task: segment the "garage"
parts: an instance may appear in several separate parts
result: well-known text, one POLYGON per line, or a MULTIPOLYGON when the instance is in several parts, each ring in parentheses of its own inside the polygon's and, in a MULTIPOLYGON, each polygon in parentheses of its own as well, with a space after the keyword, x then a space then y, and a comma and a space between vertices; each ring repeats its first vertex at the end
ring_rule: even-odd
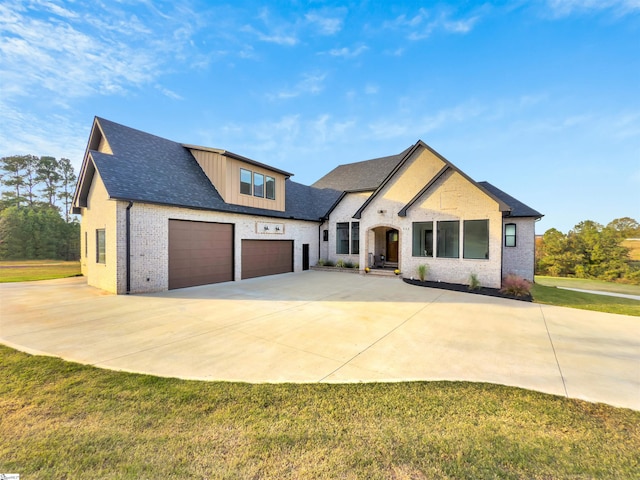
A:
POLYGON ((233 244, 234 228, 233 224, 201 222, 177 220, 169 220, 169 289, 174 289, 230 281, 234 280, 234 265, 233 244))
POLYGON ((278 274, 282 273, 293 272, 293 240, 242 240, 242 279, 278 274))

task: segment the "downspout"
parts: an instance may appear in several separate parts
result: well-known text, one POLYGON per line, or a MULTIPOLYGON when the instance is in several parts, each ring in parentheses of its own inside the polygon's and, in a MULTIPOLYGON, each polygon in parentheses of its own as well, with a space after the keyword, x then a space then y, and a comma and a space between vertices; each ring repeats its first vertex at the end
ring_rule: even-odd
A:
POLYGON ((131 281, 130 268, 131 264, 130 257, 131 250, 130 217, 130 210, 134 203, 130 201, 126 209, 126 294, 129 294, 131 290, 131 281))

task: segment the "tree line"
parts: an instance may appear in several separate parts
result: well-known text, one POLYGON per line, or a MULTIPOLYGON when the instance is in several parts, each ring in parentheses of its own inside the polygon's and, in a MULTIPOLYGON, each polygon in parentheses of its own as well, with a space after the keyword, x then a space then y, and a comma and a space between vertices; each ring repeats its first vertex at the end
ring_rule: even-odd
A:
POLYGON ((614 220, 605 226, 590 220, 582 221, 566 234, 554 228, 547 230, 542 237, 537 239, 536 252, 536 274, 565 277, 592 278, 604 280, 640 284, 640 262, 631 260, 629 249, 622 244, 627 238, 640 238, 640 224, 632 218, 623 217, 614 220))
POLYGON ((74 188, 77 178, 70 160, 65 158, 57 159, 51 156, 15 155, 0 158, 0 259, 5 260, 54 259, 77 260, 80 256, 80 225, 71 212, 74 188))

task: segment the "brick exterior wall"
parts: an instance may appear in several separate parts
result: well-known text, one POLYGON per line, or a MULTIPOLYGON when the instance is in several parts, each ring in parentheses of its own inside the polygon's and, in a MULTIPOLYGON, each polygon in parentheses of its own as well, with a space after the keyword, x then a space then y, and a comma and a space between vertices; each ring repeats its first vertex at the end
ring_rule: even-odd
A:
MULTIPOLYGON (((367 207, 360 218, 360 253, 357 260, 352 256, 335 255, 336 227, 337 222, 358 221, 352 217, 370 194, 348 194, 330 215, 330 219, 321 228, 329 230, 329 242, 324 242, 322 254, 334 261, 339 258, 347 258, 360 264, 361 270, 369 264, 370 255, 387 255, 385 229, 391 228, 399 231, 398 267, 405 277, 417 277, 417 267, 425 263, 429 268, 428 279, 455 283, 468 284, 470 273, 476 274, 482 286, 497 288, 501 287, 502 269, 502 215, 498 203, 457 172, 446 173, 408 210, 406 218, 397 214, 445 164, 426 149, 415 154, 367 207), (433 221, 435 230, 438 221, 455 220, 460 221, 459 240, 459 258, 440 258, 436 256, 430 257, 414 257, 412 252, 413 240, 413 222, 433 221), (489 220, 489 259, 463 259, 464 220, 489 220)), ((526 253, 527 247, 523 243, 522 256, 530 255, 533 262, 533 249, 526 253)))
MULTIPOLYGON (((279 240, 294 240, 294 271, 302 272, 302 244, 309 244, 310 265, 314 265, 319 257, 319 223, 266 217, 262 217, 161 206, 135 202, 130 211, 131 250, 130 255, 131 271, 130 275, 131 293, 142 293, 168 290, 168 245, 169 219, 225 223, 235 224, 234 253, 234 278, 240 281, 242 265, 242 239, 279 240), (257 223, 266 223, 284 224, 283 234, 266 234, 257 232, 257 223)), ((101 180, 96 174, 89 196, 88 208, 82 211, 82 231, 106 227, 107 251, 105 266, 95 263, 95 245, 89 232, 89 256, 82 261, 83 274, 87 276, 90 285, 118 294, 126 293, 126 208, 129 202, 109 200, 101 180)))
POLYGON ((516 247, 503 247, 503 276, 514 274, 533 282, 534 278, 535 260, 535 219, 531 218, 507 218, 504 219, 504 224, 512 223, 516 225, 516 247))
POLYGON ((87 208, 82 208, 81 235, 81 272, 88 280, 89 285, 115 293, 117 289, 116 273, 119 261, 119 253, 117 249, 117 228, 116 202, 110 200, 105 187, 97 171, 87 196, 87 208), (105 264, 97 263, 97 248, 96 233, 98 229, 105 229, 105 264))

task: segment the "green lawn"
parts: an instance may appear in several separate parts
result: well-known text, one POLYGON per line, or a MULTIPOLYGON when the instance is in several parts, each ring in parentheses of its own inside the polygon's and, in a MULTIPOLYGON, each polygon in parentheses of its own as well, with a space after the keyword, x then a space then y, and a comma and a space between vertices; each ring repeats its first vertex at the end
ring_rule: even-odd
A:
POLYGON ((639 478, 640 412, 495 385, 454 382, 413 382, 409 383, 279 385, 184 381, 102 370, 47 357, 31 356, 0 346, 0 432, 0 472, 20 473, 22 478, 181 478, 309 478, 486 479, 639 478))
POLYGON ((70 262, 51 260, 29 260, 27 261, 0 261, 0 283, 42 280, 70 277, 81 275, 80 266, 80 262, 76 261, 70 262))
POLYGON ((535 276, 535 282, 541 285, 553 287, 564 287, 607 292, 634 295, 640 296, 640 285, 634 285, 591 279, 570 278, 562 277, 535 276))
POLYGON ((559 306, 635 316, 640 316, 640 301, 626 298, 571 291, 555 287, 560 286, 589 290, 622 293, 634 295, 640 295, 640 287, 596 280, 536 276, 531 291, 534 302, 559 306))

